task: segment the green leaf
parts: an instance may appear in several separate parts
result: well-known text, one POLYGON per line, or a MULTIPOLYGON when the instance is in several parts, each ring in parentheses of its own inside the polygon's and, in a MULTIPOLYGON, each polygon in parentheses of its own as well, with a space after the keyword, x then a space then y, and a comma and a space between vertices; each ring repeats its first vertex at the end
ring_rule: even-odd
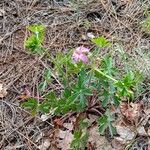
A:
POLYGON ((104 135, 104 133, 108 126, 108 117, 106 115, 102 115, 104 116, 100 117, 99 122, 99 130, 100 134, 104 135))
POLYGON ((45 81, 40 83, 39 86, 39 90, 44 92, 45 91, 47 87, 47 84, 46 79, 45 81))
POLYGON ((150 32, 150 12, 147 12, 146 15, 147 15, 146 19, 141 22, 142 27, 143 31, 144 31, 149 34, 150 32))
POLYGON ((114 95, 113 97, 113 101, 116 106, 119 106, 121 99, 117 96, 114 95))
POLYGON ((113 66, 113 61, 111 56, 109 55, 107 55, 103 58, 102 63, 103 68, 107 68, 108 70, 112 68, 113 66))
POLYGON ((77 128, 74 132, 74 138, 72 142, 71 143, 71 148, 74 150, 85 150, 85 149, 88 139, 89 136, 87 132, 87 127, 88 123, 86 122, 84 121, 86 120, 80 120, 79 124, 78 129, 77 128))
POLYGON ((30 31, 34 33, 28 38, 27 39, 24 44, 26 48, 30 50, 31 52, 35 54, 38 53, 36 54, 41 54, 45 51, 42 47, 42 43, 44 39, 45 33, 45 27, 41 25, 32 25, 27 27, 29 31, 30 29, 30 31))
POLYGON ((43 96, 47 99, 56 99, 56 95, 54 91, 51 91, 46 94, 43 96))
POLYGON ((26 103, 25 101, 22 105, 22 107, 29 109, 31 109, 31 110, 36 108, 38 104, 37 100, 34 98, 29 98, 26 103))
POLYGON ((71 96, 71 90, 67 88, 66 88, 63 93, 63 97, 66 98, 72 97, 71 96))
POLYGON ((108 46, 110 46, 110 42, 108 40, 102 36, 100 37, 91 39, 93 43, 95 43, 98 47, 102 48, 108 46))
POLYGON ((85 108, 87 104, 86 97, 85 98, 84 94, 80 93, 80 99, 79 103, 81 107, 80 110, 81 108, 81 110, 85 108))
POLYGON ((105 107, 108 105, 110 98, 109 92, 105 90, 106 91, 104 91, 102 96, 104 96, 104 99, 102 101, 102 106, 105 107))
POLYGON ((38 108, 40 112, 41 111, 43 113, 49 113, 51 109, 51 104, 48 102, 42 102, 44 103, 40 104, 38 108))
POLYGON ((109 113, 111 112, 107 109, 104 115, 100 117, 98 121, 99 129, 100 134, 104 135, 105 130, 108 128, 111 136, 115 135, 116 134, 116 130, 113 126, 112 123, 114 120, 115 119, 113 115, 109 113))
POLYGON ((118 71, 116 67, 114 67, 114 63, 112 57, 112 55, 111 57, 108 53, 108 55, 106 55, 103 59, 101 63, 101 70, 106 74, 110 76, 112 76, 116 75, 118 71))
POLYGON ((75 111, 77 106, 74 102, 73 100, 72 102, 72 100, 68 98, 69 99, 62 99, 58 100, 55 106, 55 113, 58 114, 63 114, 68 113, 66 112, 73 110, 71 111, 75 111))
POLYGON ((115 80, 111 75, 109 75, 102 71, 97 69, 95 69, 94 72, 96 77, 100 79, 104 79, 102 80, 106 79, 105 80, 107 79, 109 82, 109 80, 115 82, 117 82, 116 78, 115 80))
POLYGON ((44 78, 48 83, 50 81, 52 74, 51 70, 50 69, 46 69, 44 73, 44 78))
POLYGON ((100 71, 96 69, 94 70, 95 76, 96 77, 103 80, 103 79, 107 79, 108 78, 104 75, 106 74, 102 74, 99 72, 100 71))
POLYGON ((132 98, 134 97, 134 94, 132 90, 131 91, 132 87, 134 87, 135 86, 134 81, 134 80, 133 76, 130 76, 130 74, 127 74, 123 79, 115 83, 115 85, 117 88, 117 90, 119 97, 123 97, 132 98))
POLYGON ((41 25, 34 24, 36 25, 31 25, 27 27, 28 29, 29 30, 35 33, 40 32, 41 32, 41 33, 45 31, 45 26, 41 25))
POLYGON ((88 73, 88 72, 85 71, 85 69, 81 69, 81 70, 78 76, 78 80, 76 85, 72 87, 72 95, 70 97, 71 100, 78 104, 77 106, 80 106, 77 109, 77 111, 80 111, 84 109, 87 105, 87 96, 92 95, 92 93, 93 87, 89 86, 90 76, 88 73))
POLYGON ((110 135, 112 136, 117 134, 116 128, 114 127, 113 126, 111 123, 107 126, 109 127, 110 135))
POLYGON ((34 52, 40 45, 40 43, 36 37, 37 36, 33 35, 32 36, 28 38, 25 42, 25 47, 29 49, 34 52))
POLYGON ((44 92, 46 89, 48 85, 49 80, 50 82, 51 76, 51 70, 50 69, 46 69, 44 72, 44 82, 41 82, 39 85, 39 90, 44 92))
POLYGON ((29 98, 27 101, 27 102, 22 103, 22 107, 27 109, 31 110, 32 115, 35 115, 37 111, 38 103, 38 101, 34 98, 29 98))
POLYGON ((40 112, 41 111, 43 113, 48 113, 52 110, 55 110, 58 104, 57 98, 54 92, 52 91, 44 95, 44 99, 45 99, 39 106, 38 108, 40 112))
POLYGON ((87 77, 86 73, 84 69, 82 69, 79 74, 78 81, 78 87, 81 88, 83 88, 81 87, 85 85, 84 84, 86 81, 87 77))

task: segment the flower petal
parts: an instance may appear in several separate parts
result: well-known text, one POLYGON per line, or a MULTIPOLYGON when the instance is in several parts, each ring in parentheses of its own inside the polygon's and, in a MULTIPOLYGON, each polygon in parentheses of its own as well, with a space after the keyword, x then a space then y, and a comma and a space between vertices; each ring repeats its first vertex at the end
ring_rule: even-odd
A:
POLYGON ((79 58, 83 63, 88 63, 88 61, 89 61, 87 56, 85 54, 81 54, 80 53, 79 58))
POLYGON ((74 52, 72 56, 72 58, 75 63, 79 61, 80 57, 79 54, 74 52))
POLYGON ((74 50, 78 53, 87 53, 91 50, 85 47, 81 46, 77 48, 74 50))

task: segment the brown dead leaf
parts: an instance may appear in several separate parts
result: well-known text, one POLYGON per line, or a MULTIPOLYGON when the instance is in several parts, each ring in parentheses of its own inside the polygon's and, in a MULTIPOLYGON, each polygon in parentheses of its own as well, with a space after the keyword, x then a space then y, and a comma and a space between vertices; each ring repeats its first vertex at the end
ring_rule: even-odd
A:
POLYGON ((125 144, 121 143, 121 142, 114 138, 111 142, 111 144, 113 148, 113 149, 110 150, 123 150, 125 146, 125 144))
POLYGON ((70 118, 69 118, 68 122, 64 122, 59 118, 57 118, 54 120, 54 124, 57 126, 55 127, 64 127, 62 128, 66 130, 64 130, 57 128, 57 130, 55 130, 54 136, 56 140, 56 143, 59 143, 55 146, 58 146, 56 147, 62 150, 71 150, 70 147, 70 145, 73 139, 73 136, 72 131, 74 127, 74 124, 75 118, 73 117, 70 118))
POLYGON ((117 133, 121 136, 119 137, 114 138, 119 141, 123 144, 125 144, 132 140, 135 136, 136 135, 131 129, 130 130, 131 126, 125 126, 117 125, 115 126, 117 131, 117 133))
POLYGON ((2 83, 1 85, 0 83, 0 98, 4 98, 7 94, 7 90, 2 83))
POLYGON ((112 149, 110 144, 108 142, 106 138, 104 137, 106 136, 100 136, 98 129, 98 125, 97 127, 96 125, 88 129, 88 132, 90 136, 89 137, 88 142, 90 142, 92 146, 93 144, 95 149, 96 150, 100 150, 104 148, 105 147, 107 149, 112 149))
POLYGON ((88 126, 90 126, 96 122, 98 118, 98 116, 96 115, 88 114, 87 123, 88 121, 88 126))
POLYGON ((26 95, 22 95, 17 98, 20 100, 27 100, 29 97, 30 99, 30 97, 26 95))
POLYGON ((64 127, 69 130, 72 131, 73 129, 73 124, 71 123, 63 123, 63 127, 64 127))
POLYGON ((62 150, 70 150, 70 145, 73 139, 73 134, 68 130, 64 131, 59 129, 59 130, 56 136, 57 136, 58 140, 57 138, 58 145, 56 146, 62 150))
POLYGON ((135 122, 139 119, 141 110, 141 104, 139 103, 132 103, 132 102, 129 104, 125 102, 123 102, 120 104, 120 108, 121 112, 127 120, 131 122, 135 122))
POLYGON ((54 125, 57 127, 62 127, 63 125, 63 123, 61 119, 60 118, 56 118, 54 121, 54 125))
POLYGON ((18 99, 22 100, 26 100, 31 97, 32 97, 31 94, 31 93, 27 88, 26 86, 23 90, 22 96, 21 94, 18 98, 18 99))
POLYGON ((86 114, 84 113, 79 113, 76 117, 76 119, 74 123, 73 122, 74 126, 74 130, 78 130, 80 125, 80 121, 84 119, 85 117, 86 119, 86 114))

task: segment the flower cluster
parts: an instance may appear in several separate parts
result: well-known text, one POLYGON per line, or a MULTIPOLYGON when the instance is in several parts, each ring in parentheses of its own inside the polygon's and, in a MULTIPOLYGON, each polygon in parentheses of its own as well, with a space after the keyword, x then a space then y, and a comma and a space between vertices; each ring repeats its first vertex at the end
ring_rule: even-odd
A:
POLYGON ((90 49, 89 49, 85 47, 81 46, 77 48, 76 48, 73 53, 72 57, 74 62, 76 63, 80 61, 82 61, 84 63, 88 63, 89 60, 87 56, 87 53, 89 53, 90 49))

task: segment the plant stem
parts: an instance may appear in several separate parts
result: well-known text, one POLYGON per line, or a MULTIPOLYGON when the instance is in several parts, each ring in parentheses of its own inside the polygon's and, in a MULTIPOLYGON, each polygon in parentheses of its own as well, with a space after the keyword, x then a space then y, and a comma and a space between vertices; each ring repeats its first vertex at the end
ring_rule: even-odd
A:
POLYGON ((103 76, 111 80, 116 83, 119 82, 117 80, 108 75, 97 69, 94 69, 94 70, 103 76))

